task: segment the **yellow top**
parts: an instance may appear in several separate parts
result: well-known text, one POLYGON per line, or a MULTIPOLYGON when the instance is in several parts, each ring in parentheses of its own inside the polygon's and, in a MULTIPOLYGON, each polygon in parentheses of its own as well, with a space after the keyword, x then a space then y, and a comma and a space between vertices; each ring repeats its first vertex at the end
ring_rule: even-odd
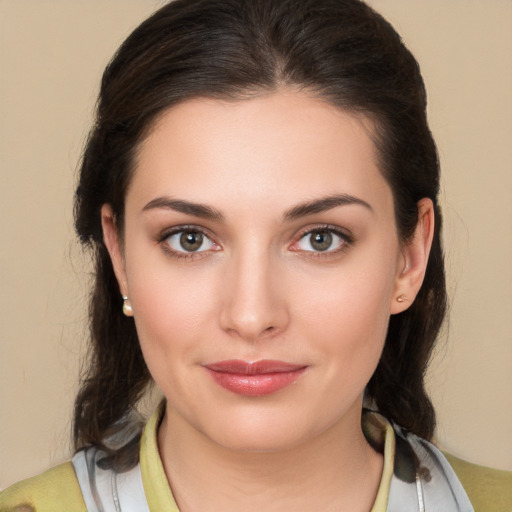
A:
POLYGON ((512 512, 512 471, 499 470, 481 466, 467 462, 447 453, 443 453, 457 475, 465 490, 476 512, 512 512))
POLYGON ((0 512, 87 512, 80 488, 71 462, 67 462, 53 468, 38 476, 23 481, 12 486, 0 493, 0 512))

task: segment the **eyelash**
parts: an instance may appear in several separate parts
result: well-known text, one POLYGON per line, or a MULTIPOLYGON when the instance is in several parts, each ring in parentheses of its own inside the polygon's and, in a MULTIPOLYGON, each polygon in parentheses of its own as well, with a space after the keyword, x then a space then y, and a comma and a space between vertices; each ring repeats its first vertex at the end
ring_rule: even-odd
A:
MULTIPOLYGON (((300 232, 290 247, 290 251, 299 252, 310 258, 326 258, 331 257, 345 251, 354 243, 354 239, 350 234, 336 226, 328 225, 318 225, 300 232), (327 249, 323 251, 296 249, 292 247, 298 244, 308 236, 316 233, 329 233, 341 239, 341 246, 334 249, 327 249)), ((220 247, 206 231, 204 228, 192 225, 175 226, 170 230, 164 232, 158 236, 158 241, 168 255, 178 260, 195 260, 203 257, 213 250, 193 251, 181 251, 173 249, 168 242, 169 238, 175 235, 186 232, 199 234, 207 239, 215 248, 213 252, 219 251, 220 247)))

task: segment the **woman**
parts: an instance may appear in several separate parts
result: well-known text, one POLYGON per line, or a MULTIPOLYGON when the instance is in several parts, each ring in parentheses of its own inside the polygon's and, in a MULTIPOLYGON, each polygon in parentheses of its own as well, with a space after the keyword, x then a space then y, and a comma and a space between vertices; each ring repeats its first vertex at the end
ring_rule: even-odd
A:
POLYGON ((76 229, 81 240, 92 247, 96 256, 96 282, 91 304, 92 363, 76 402, 74 433, 77 453, 71 462, 2 494, 2 509, 134 510, 473 510, 469 500, 448 461, 429 443, 436 423, 433 408, 424 390, 423 375, 444 315, 446 303, 437 199, 439 174, 436 150, 426 122, 424 88, 417 64, 388 23, 359 1, 189 0, 171 2, 130 35, 104 74, 95 125, 85 151, 76 198, 76 229), (133 411, 153 379, 166 397, 142 434, 133 411), (363 411, 363 394, 368 408, 378 412, 363 411))

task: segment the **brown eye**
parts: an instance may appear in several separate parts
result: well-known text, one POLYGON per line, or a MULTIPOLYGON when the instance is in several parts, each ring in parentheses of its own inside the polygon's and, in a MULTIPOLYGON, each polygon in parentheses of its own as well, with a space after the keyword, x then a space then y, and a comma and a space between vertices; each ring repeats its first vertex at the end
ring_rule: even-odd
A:
POLYGON ((318 251, 324 251, 330 248, 332 244, 333 238, 331 233, 324 231, 318 231, 310 234, 310 244, 312 248, 318 251))
POLYGON ((202 233, 191 231, 193 232, 183 232, 180 237, 180 244, 183 249, 188 252, 194 252, 200 249, 203 243, 203 237, 202 233))
POLYGON ((176 253, 192 253, 203 252, 215 249, 216 246, 211 239, 199 230, 189 229, 183 229, 173 233, 166 238, 165 241, 172 251, 176 253))

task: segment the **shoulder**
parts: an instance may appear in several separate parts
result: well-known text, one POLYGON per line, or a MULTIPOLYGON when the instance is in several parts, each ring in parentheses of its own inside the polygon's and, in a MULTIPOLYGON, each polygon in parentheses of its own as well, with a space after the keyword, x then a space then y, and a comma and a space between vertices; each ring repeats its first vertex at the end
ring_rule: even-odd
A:
POLYGON ((476 512, 482 511, 489 512, 512 512, 512 471, 507 471, 494 469, 470 463, 456 457, 447 453, 443 453, 457 475, 474 507, 476 512))
POLYGON ((51 469, 42 474, 18 483, 0 493, 0 511, 5 512, 57 512, 61 511, 72 512, 86 512, 86 508, 78 482, 71 462, 67 462, 51 469))

